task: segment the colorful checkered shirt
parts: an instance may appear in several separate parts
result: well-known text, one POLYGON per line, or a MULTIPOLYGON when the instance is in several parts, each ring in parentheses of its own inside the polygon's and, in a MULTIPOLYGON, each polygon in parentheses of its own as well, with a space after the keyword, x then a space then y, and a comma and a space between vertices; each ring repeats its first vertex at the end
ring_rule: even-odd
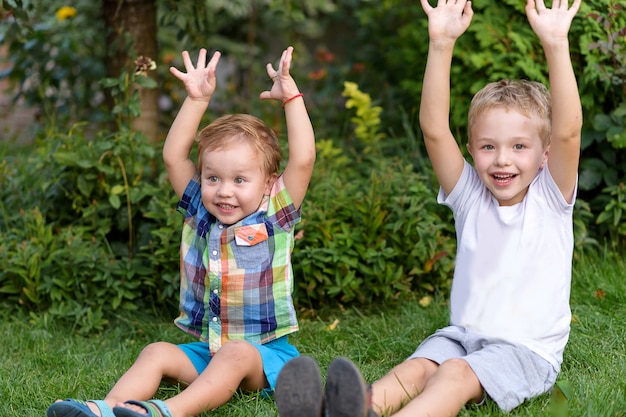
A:
POLYGON ((180 316, 174 321, 178 327, 208 343, 212 355, 228 340, 242 340, 262 344, 299 330, 292 298, 293 280, 291 253, 294 246, 294 227, 300 220, 300 210, 296 209, 285 187, 281 176, 276 180, 269 197, 264 201, 259 210, 233 225, 223 225, 206 210, 201 201, 200 179, 197 174, 189 183, 177 207, 178 211, 185 215, 180 251, 181 265, 180 316))

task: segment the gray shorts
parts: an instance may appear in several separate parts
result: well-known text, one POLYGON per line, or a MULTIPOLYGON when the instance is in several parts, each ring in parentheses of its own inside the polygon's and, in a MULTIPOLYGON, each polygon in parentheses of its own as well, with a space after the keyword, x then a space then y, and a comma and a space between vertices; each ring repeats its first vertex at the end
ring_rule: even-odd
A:
POLYGON ((408 359, 419 358, 425 358, 440 364, 449 359, 456 358, 461 358, 468 362, 488 396, 504 411, 508 412, 529 399, 544 393, 551 389, 555 383, 558 375, 552 365, 540 356, 524 346, 513 344, 497 339, 490 339, 456 326, 450 326, 439 330, 424 340, 408 359))

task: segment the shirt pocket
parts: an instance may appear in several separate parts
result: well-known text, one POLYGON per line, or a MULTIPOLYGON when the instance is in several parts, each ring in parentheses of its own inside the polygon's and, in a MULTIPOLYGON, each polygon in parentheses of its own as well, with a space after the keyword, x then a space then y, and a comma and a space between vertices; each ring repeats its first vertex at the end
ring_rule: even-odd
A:
POLYGON ((268 232, 265 223, 249 225, 236 227, 234 231, 235 239, 232 247, 235 260, 238 268, 245 269, 257 269, 264 261, 268 260, 269 256, 268 232))

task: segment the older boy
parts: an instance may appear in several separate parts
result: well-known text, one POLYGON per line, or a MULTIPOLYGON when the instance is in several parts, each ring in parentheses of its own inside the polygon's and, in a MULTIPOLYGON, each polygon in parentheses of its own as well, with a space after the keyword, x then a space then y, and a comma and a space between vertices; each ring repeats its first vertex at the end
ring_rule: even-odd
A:
POLYGON ((489 84, 473 98, 469 113, 469 140, 467 146, 474 162, 473 167, 466 162, 449 127, 450 68, 455 41, 468 29, 473 14, 471 3, 465 0, 439 0, 437 7, 431 7, 427 0, 420 0, 429 20, 429 51, 420 106, 420 121, 428 153, 440 185, 439 202, 451 208, 454 214, 458 244, 455 273, 452 287, 450 325, 426 339, 411 356, 372 386, 374 411, 397 416, 456 416, 467 402, 480 402, 486 394, 504 411, 509 411, 528 399, 548 391, 556 381, 568 336, 571 316, 569 301, 573 244, 572 218, 577 182, 582 114, 576 81, 569 55, 568 30, 582 1, 554 0, 551 8, 546 8, 542 0, 527 0, 526 13, 530 24, 543 46, 548 65, 551 94, 541 84, 524 81, 503 81, 489 84))

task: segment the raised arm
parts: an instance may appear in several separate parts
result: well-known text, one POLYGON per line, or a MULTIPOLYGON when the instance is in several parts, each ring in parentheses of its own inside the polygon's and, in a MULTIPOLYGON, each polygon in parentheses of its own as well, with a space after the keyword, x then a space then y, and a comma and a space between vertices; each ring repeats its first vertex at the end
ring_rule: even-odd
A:
POLYGON ((568 7, 568 0, 554 1, 551 9, 546 8, 543 0, 527 0, 526 11, 529 22, 542 44, 548 65, 552 107, 552 132, 548 163, 550 172, 567 202, 572 200, 576 181, 579 161, 582 123, 582 111, 577 84, 570 57, 568 35, 571 23, 579 8, 582 0, 574 0, 572 6, 568 7))
POLYGON ((177 196, 182 197, 186 187, 196 171, 195 163, 189 158, 201 120, 208 107, 211 98, 215 90, 216 82, 215 72, 220 56, 220 52, 215 52, 208 64, 206 64, 207 50, 201 48, 195 68, 187 51, 182 53, 186 74, 173 67, 169 71, 177 78, 183 82, 187 92, 187 96, 172 125, 166 138, 163 150, 163 157, 169 177, 170 182, 177 196))
POLYGON ((260 95, 260 99, 274 99, 282 101, 285 113, 288 139, 288 160, 283 175, 283 180, 295 206, 300 207, 305 196, 307 188, 311 178, 316 157, 315 141, 313 128, 302 96, 295 82, 289 72, 292 59, 293 48, 290 46, 282 53, 277 70, 271 64, 267 64, 267 74, 273 81, 273 85, 270 91, 263 91, 260 95))
POLYGON ((436 8, 431 7, 427 0, 421 0, 421 4, 428 18, 429 42, 429 48, 423 84, 419 116, 420 124, 428 154, 441 187, 446 194, 450 193, 456 184, 462 172, 464 163, 462 154, 449 126, 450 98, 450 71, 454 46, 457 39, 468 29, 473 13, 470 2, 465 0, 439 0, 436 8))

